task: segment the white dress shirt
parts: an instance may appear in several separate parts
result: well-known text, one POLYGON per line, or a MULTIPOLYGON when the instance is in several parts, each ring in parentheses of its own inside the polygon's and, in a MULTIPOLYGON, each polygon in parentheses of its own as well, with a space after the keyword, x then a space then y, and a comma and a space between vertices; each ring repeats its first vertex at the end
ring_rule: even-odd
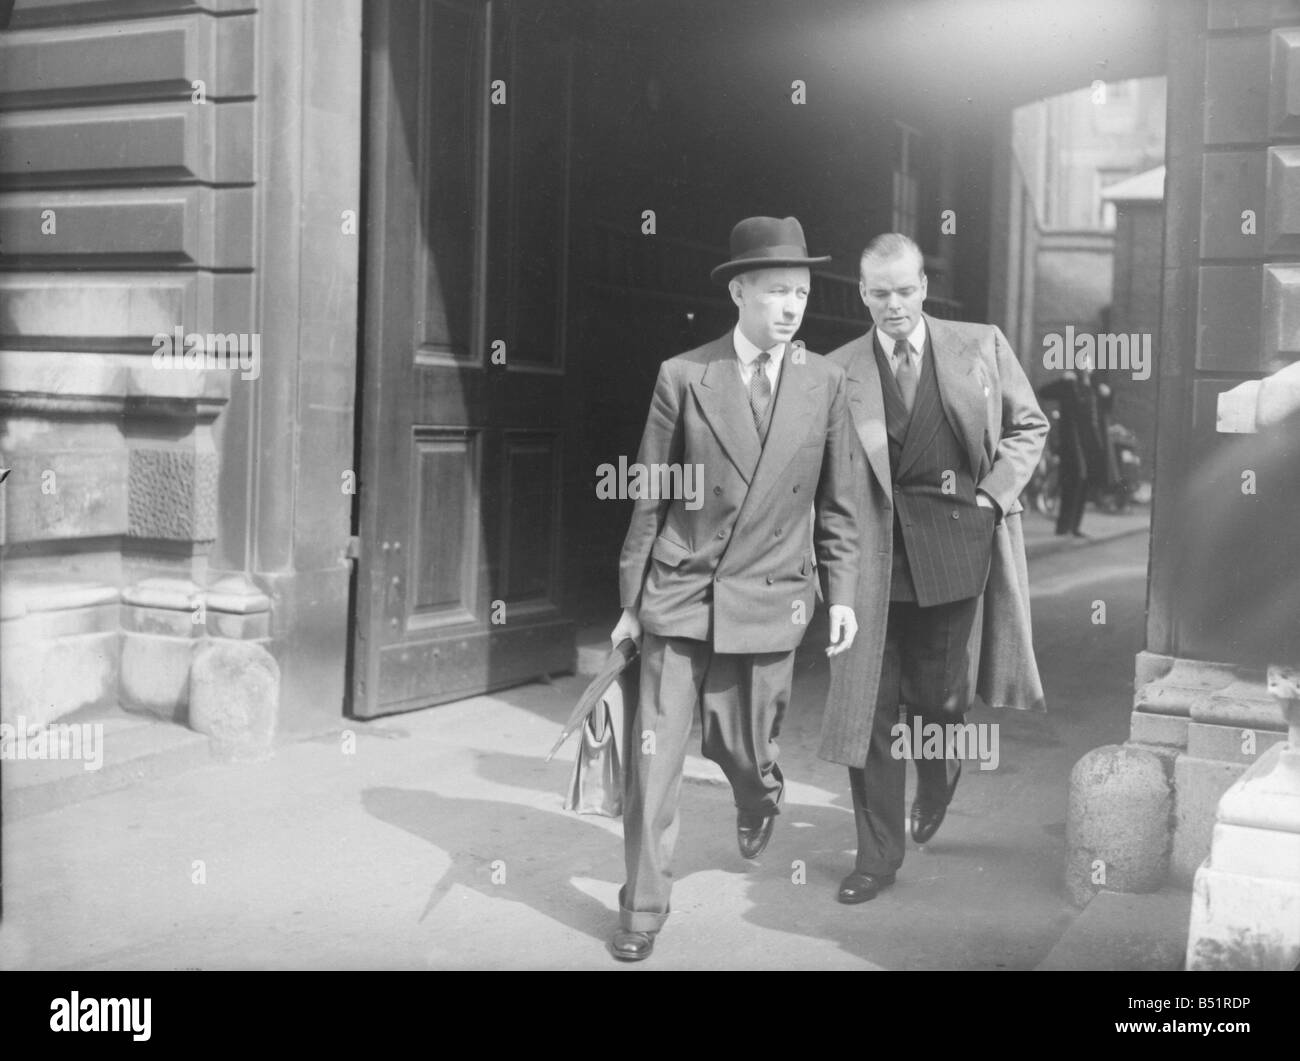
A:
MULTIPOLYGON (((926 337, 926 325, 923 316, 908 337, 911 349, 910 358, 919 375, 926 337)), ((885 354, 896 376, 901 360, 896 351, 896 340, 877 327, 876 333, 885 354)))
MULTIPOLYGON (((749 340, 737 325, 733 332, 733 346, 739 360, 739 369, 743 385, 748 391, 755 369, 755 360, 764 351, 749 340)), ((766 374, 774 395, 775 393, 785 346, 785 342, 780 342, 768 351, 770 358, 766 368, 766 374)))

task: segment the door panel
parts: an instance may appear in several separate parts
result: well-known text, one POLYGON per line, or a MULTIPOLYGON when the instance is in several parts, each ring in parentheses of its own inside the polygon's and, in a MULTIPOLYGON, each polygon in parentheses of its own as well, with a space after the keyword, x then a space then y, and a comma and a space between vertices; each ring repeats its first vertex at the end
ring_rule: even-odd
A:
POLYGON ((361 495, 361 529, 352 714, 365 718, 459 698, 573 668, 576 632, 563 613, 561 490, 569 440, 564 348, 570 132, 570 50, 563 34, 546 26, 540 4, 474 0, 403 0, 367 6, 369 121, 361 495), (505 81, 506 103, 490 103, 492 81, 505 81), (491 355, 504 344, 505 364, 491 355))

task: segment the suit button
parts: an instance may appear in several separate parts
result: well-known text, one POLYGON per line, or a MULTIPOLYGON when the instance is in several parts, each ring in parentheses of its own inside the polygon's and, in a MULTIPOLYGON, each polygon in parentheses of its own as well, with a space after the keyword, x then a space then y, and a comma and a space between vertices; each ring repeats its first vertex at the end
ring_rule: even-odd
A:
POLYGON ((719 583, 723 580, 721 576, 715 576, 715 580, 714 578, 715 583, 719 583))
POLYGON ((715 496, 721 495, 722 491, 722 487, 714 485, 713 492, 715 496))
POLYGON ((799 491, 799 486, 797 483, 793 488, 793 492, 796 493, 799 491))
POLYGON ((717 536, 720 539, 725 538, 727 531, 724 529, 718 531, 717 536))
POLYGON ((775 532, 775 537, 780 537, 782 533, 782 529, 781 528, 777 528, 775 532))
POLYGON ((766 583, 769 585, 773 584, 774 580, 773 576, 768 575, 770 576, 766 576, 766 583))
POLYGON ((959 514, 957 511, 953 511, 951 515, 952 515, 952 519, 956 520, 959 519, 959 514))

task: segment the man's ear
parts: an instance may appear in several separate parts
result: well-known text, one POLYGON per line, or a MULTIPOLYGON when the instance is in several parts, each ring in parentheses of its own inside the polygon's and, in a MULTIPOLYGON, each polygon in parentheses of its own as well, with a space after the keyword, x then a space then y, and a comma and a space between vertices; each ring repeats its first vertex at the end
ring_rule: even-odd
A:
POLYGON ((739 308, 743 303, 742 286, 742 281, 737 277, 731 279, 728 284, 728 288, 733 302, 739 308))
POLYGON ((860 279, 858 287, 859 293, 864 305, 868 305, 868 302, 865 281, 860 279))

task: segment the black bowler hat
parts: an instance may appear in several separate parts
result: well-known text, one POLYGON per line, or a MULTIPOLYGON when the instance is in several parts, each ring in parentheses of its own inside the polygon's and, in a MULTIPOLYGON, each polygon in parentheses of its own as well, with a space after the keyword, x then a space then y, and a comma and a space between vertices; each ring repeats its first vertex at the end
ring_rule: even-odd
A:
POLYGON ((731 260, 714 268, 711 273, 711 280, 726 282, 736 275, 751 270, 795 266, 806 266, 831 261, 829 256, 809 257, 802 227, 796 218, 751 217, 741 221, 733 228, 730 238, 731 260))

